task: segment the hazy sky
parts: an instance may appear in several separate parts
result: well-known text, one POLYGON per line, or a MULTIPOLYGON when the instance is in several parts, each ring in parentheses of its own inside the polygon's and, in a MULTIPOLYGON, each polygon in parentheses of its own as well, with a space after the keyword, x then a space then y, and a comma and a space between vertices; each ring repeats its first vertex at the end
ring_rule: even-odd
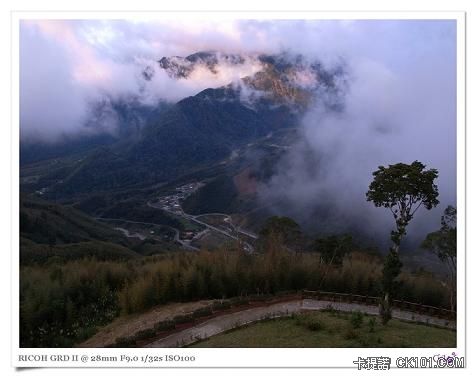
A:
POLYGON ((174 101, 208 87, 219 86, 255 71, 253 64, 246 65, 237 72, 223 67, 218 76, 205 71, 195 75, 194 80, 180 81, 171 79, 159 69, 153 82, 145 86, 140 73, 148 64, 153 66, 163 56, 179 55, 184 56, 203 50, 217 50, 227 52, 268 53, 289 50, 319 59, 330 65, 342 58, 353 64, 360 64, 364 61, 372 62, 379 73, 385 72, 400 81, 410 71, 429 64, 436 80, 454 81, 455 22, 441 21, 267 21, 243 20, 239 21, 179 20, 137 22, 125 21, 75 21, 49 20, 45 21, 25 21, 21 22, 20 47, 21 130, 23 137, 33 135, 50 138, 78 130, 83 124, 91 103, 106 96, 113 98, 140 94, 142 100, 152 102, 161 97, 174 101))
MULTIPOLYGON (((285 50, 302 54, 311 59, 320 59, 328 68, 344 60, 348 69, 349 81, 345 99, 345 111, 341 114, 330 114, 316 106, 305 116, 300 129, 301 139, 282 160, 280 172, 267 187, 261 188, 261 196, 266 199, 285 196, 296 212, 305 218, 308 199, 318 197, 335 202, 338 209, 348 215, 350 208, 369 220, 384 210, 376 210, 362 200, 373 172, 379 164, 419 160, 439 170, 442 206, 455 202, 456 190, 456 22, 443 20, 319 21, 252 21, 169 20, 165 21, 25 21, 21 23, 20 44, 20 78, 21 132, 22 138, 54 140, 62 135, 81 132, 92 103, 105 98, 113 99, 133 95, 145 103, 153 104, 160 99, 175 101, 209 87, 220 86, 257 71, 256 62, 251 60, 237 70, 230 67, 220 67, 218 76, 205 70, 197 72, 190 80, 173 80, 160 69, 149 84, 140 77, 145 66, 154 65, 163 56, 186 55, 205 50, 217 50, 228 53, 275 53, 285 50), (346 195, 336 199, 335 190, 346 188, 346 195), (313 157, 326 164, 309 164, 313 157)), ((442 207, 430 224, 420 225, 427 228, 437 226, 442 207)))

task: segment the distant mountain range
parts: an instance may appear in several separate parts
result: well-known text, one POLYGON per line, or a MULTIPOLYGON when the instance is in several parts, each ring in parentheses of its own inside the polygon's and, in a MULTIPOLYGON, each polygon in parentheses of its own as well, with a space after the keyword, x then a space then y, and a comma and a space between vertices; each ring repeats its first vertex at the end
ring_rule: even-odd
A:
MULTIPOLYGON (((167 57, 163 57, 158 61, 160 68, 164 69, 168 74, 170 76, 178 79, 183 78, 187 78, 199 67, 203 67, 214 74, 218 74, 218 67, 221 65, 242 65, 246 62, 245 57, 239 54, 224 54, 214 51, 208 51, 204 52, 198 52, 184 58, 179 56, 167 57)), ((149 74, 151 71, 151 67, 147 67, 149 74)))
MULTIPOLYGON (((143 80, 151 80, 159 69, 165 70, 169 76, 177 80, 193 80, 194 70, 203 69, 217 75, 221 67, 248 64, 258 67, 256 73, 218 88, 209 88, 175 103, 153 107, 141 105, 136 99, 107 104, 107 110, 112 109, 119 122, 119 127, 115 135, 105 134, 65 142, 47 150, 62 151, 61 157, 81 154, 78 159, 69 159, 67 169, 63 165, 31 180, 24 180, 26 190, 45 188, 46 197, 69 198, 98 191, 108 191, 172 181, 186 174, 218 164, 229 157, 234 151, 277 131, 296 127, 300 118, 312 102, 321 101, 327 106, 338 110, 339 101, 334 101, 339 95, 336 79, 345 76, 341 66, 331 71, 327 70, 318 62, 308 62, 301 56, 284 53, 277 55, 250 55, 224 54, 217 52, 200 52, 184 57, 164 57, 157 61, 157 66, 144 68, 143 80)), ((44 152, 38 144, 31 146, 22 144, 22 163, 27 164, 46 158, 58 157, 44 152)), ((101 104, 98 104, 96 121, 101 122, 101 104)))
MULTIPOLYGON (((163 57, 158 62, 160 68, 165 70, 170 77, 177 79, 190 79, 193 74, 201 69, 208 71, 212 74, 218 75, 221 67, 252 65, 260 68, 252 75, 241 78, 244 85, 244 91, 259 91, 255 96, 263 96, 271 99, 278 103, 285 103, 289 105, 302 106, 308 105, 311 100, 315 98, 316 92, 321 89, 330 90, 335 87, 334 78, 343 76, 343 70, 342 66, 337 67, 331 71, 325 70, 320 62, 316 61, 312 62, 307 61, 302 55, 293 55, 285 53, 277 55, 253 54, 244 56, 239 54, 224 54, 214 51, 196 53, 185 57, 163 57)), ((152 78, 155 71, 150 65, 144 72, 144 77, 152 78)))

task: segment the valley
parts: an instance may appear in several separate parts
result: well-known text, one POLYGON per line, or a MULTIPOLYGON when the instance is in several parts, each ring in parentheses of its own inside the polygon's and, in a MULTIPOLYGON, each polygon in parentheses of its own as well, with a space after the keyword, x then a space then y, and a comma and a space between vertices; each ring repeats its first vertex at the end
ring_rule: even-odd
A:
POLYGON ((244 250, 250 253, 254 252, 254 246, 242 239, 246 238, 256 240, 258 236, 235 225, 231 215, 220 213, 209 213, 201 214, 197 216, 185 213, 181 205, 180 200, 184 200, 203 185, 202 183, 189 183, 177 189, 177 193, 173 195, 158 198, 158 201, 154 203, 148 202, 147 205, 156 208, 161 209, 174 215, 197 224, 203 228, 196 231, 187 231, 183 237, 188 241, 181 241, 189 245, 197 242, 208 233, 218 233, 233 241, 243 242, 244 250))
MULTIPOLYGON (((153 223, 142 222, 126 219, 110 218, 98 217, 97 220, 105 222, 114 226, 121 225, 121 227, 113 227, 123 232, 126 237, 131 238, 137 238, 142 241, 148 238, 160 241, 173 241, 185 249, 190 250, 198 251, 200 246, 201 239, 207 237, 207 238, 216 237, 216 234, 223 236, 229 241, 242 242, 246 252, 251 253, 254 251, 254 247, 244 239, 255 241, 258 235, 237 226, 233 223, 231 215, 219 213, 201 214, 197 216, 185 213, 181 205, 180 201, 185 199, 196 190, 203 186, 203 183, 190 183, 177 188, 175 194, 159 197, 155 203, 151 201, 147 202, 147 206, 165 211, 178 220, 183 223, 185 228, 182 231, 176 228, 153 223), (171 237, 170 231, 175 234, 171 237)), ((220 244, 208 243, 208 247, 217 248, 220 244)))

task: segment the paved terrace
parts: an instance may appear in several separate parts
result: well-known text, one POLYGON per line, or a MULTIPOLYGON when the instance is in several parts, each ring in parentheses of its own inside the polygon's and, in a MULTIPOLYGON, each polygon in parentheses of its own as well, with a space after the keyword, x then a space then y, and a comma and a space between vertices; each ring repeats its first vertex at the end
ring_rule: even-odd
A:
MULTIPOLYGON (((304 299, 272 304, 266 306, 253 308, 219 316, 210 319, 193 327, 174 333, 162 339, 157 340, 145 346, 146 347, 160 348, 165 347, 182 347, 193 343, 201 339, 207 338, 244 325, 268 318, 288 316, 294 313, 298 313, 306 311, 322 310, 331 307, 339 311, 343 311, 347 312, 356 311, 371 315, 379 315, 379 310, 378 306, 365 304, 337 302, 305 298, 304 299)), ((455 321, 443 319, 436 317, 398 309, 393 309, 392 313, 393 317, 400 320, 425 323, 426 324, 455 329, 456 325, 455 321)))

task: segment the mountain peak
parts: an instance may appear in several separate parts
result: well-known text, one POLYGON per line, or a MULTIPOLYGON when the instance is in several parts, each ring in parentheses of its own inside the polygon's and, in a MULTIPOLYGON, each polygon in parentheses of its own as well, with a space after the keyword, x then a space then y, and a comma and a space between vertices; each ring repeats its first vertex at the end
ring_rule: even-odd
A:
POLYGON ((219 75, 222 70, 236 69, 239 73, 247 71, 242 69, 246 63, 253 66, 252 73, 239 76, 238 88, 233 82, 229 84, 236 87, 245 96, 247 101, 263 97, 270 99, 275 102, 306 107, 311 102, 319 88, 324 86, 328 89, 334 87, 334 78, 344 72, 338 70, 330 71, 326 70, 319 61, 308 61, 303 55, 284 52, 277 54, 232 54, 215 51, 202 51, 183 57, 178 56, 162 57, 158 62, 161 69, 165 70, 169 77, 182 80, 193 79, 192 73, 199 69, 204 69, 215 75, 219 75))
POLYGON ((178 56, 166 57, 162 57, 158 62, 160 67, 165 70, 170 77, 177 78, 188 78, 191 73, 198 67, 200 66, 205 68, 214 74, 218 74, 217 67, 220 65, 243 65, 245 62, 245 58, 238 54, 228 54, 215 51, 202 51, 183 57, 178 56))

